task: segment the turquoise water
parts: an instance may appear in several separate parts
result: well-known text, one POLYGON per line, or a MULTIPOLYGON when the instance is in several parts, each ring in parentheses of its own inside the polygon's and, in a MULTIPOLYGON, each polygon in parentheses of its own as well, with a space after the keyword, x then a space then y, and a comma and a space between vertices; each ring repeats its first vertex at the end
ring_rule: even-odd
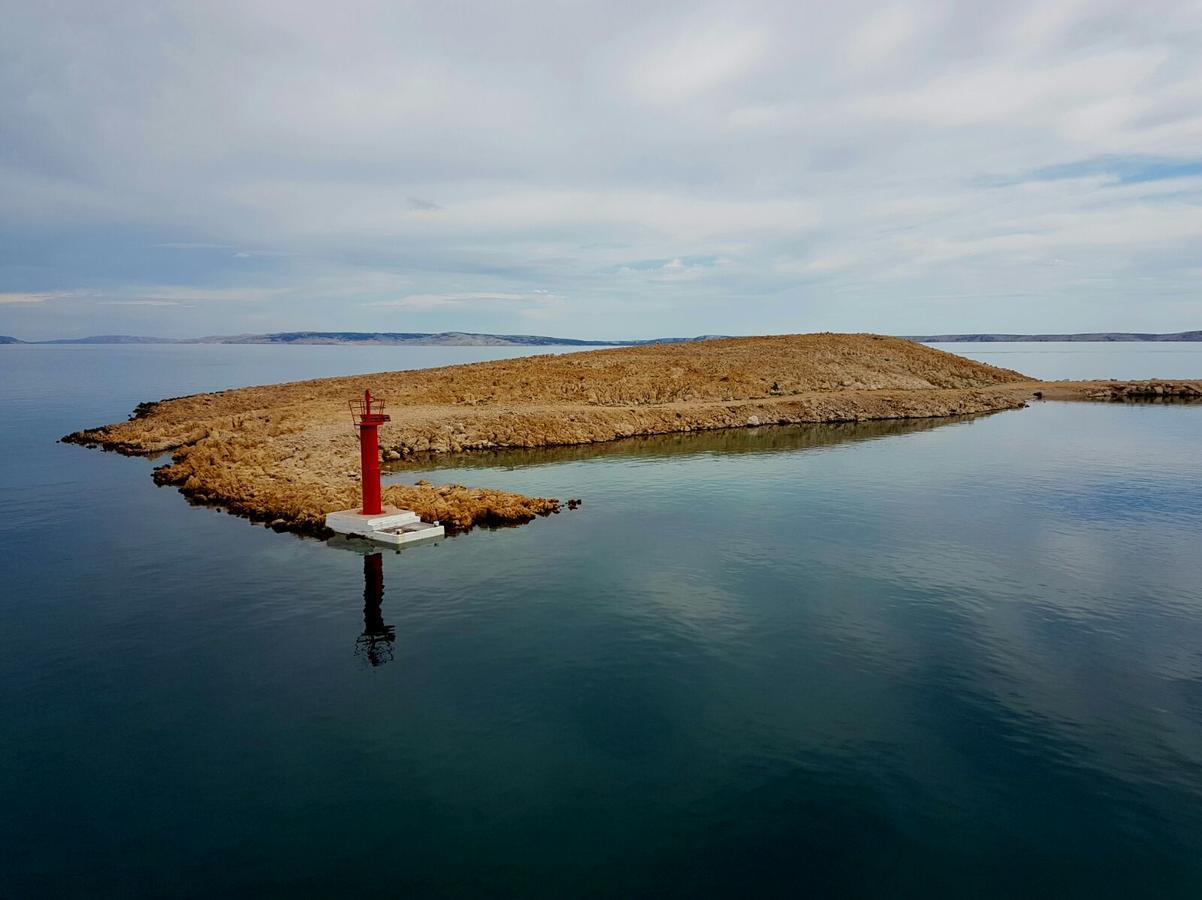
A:
MULTIPOLYGON (((256 527, 152 485, 149 462, 53 443, 65 431, 120 418, 141 400, 246 383, 483 358, 499 351, 269 347, 111 347, 1 351, 0 575, 0 896, 822 896, 1198 896, 1202 879, 1202 406, 1046 404, 971 420, 784 428, 634 440, 607 448, 472 455, 450 467, 392 474, 584 499, 583 507, 515 529, 480 530, 427 547, 373 556, 256 527)), ((1110 365, 1145 366, 1158 361, 1117 355, 1110 365)))

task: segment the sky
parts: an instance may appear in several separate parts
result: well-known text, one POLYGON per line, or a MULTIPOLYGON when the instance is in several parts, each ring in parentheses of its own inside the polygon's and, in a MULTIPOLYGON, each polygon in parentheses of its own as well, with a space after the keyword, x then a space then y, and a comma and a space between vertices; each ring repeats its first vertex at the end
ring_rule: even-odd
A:
POLYGON ((1202 326, 1202 0, 983 2, 464 3, 456 2, 187 2, 0 0, 0 333, 27 339, 123 333, 174 337, 291 330, 476 331, 611 339, 832 330, 911 334, 968 332, 1173 331, 1202 326))

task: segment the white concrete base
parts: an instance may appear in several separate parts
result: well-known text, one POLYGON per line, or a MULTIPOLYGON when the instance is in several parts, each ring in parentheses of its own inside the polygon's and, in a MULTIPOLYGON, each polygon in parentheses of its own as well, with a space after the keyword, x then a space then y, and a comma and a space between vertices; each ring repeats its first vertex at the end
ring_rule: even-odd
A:
POLYGON ((340 534, 360 534, 365 535, 372 531, 398 526, 419 521, 419 517, 411 511, 398 509, 394 507, 383 507, 381 514, 364 515, 357 509, 339 511, 328 513, 325 520, 325 525, 340 534))
POLYGON ((445 535, 445 528, 436 522, 432 524, 421 522, 417 514, 407 510, 400 510, 393 507, 385 507, 379 515, 364 515, 357 509, 332 512, 326 515, 325 525, 338 534, 360 536, 376 542, 398 546, 424 540, 440 538, 445 535))
POLYGON ((398 546, 415 542, 441 538, 445 536, 445 530, 442 525, 419 522, 374 531, 367 536, 373 541, 398 546))

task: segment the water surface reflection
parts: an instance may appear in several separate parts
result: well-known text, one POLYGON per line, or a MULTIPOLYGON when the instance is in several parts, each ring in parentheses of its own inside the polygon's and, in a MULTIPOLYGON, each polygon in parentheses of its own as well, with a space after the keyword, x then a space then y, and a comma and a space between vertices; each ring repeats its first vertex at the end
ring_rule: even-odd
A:
POLYGON ((382 466, 387 481, 409 481, 412 472, 435 472, 448 469, 508 469, 598 461, 661 460, 679 456, 765 454, 826 448, 844 444, 921 433, 982 419, 991 414, 969 416, 795 425, 774 425, 657 435, 642 435, 591 444, 538 448, 513 448, 471 451, 458 454, 417 454, 407 459, 382 466))
POLYGON ((365 554, 363 561, 364 630, 356 641, 356 653, 364 656, 371 666, 376 667, 393 659, 393 646, 396 639, 394 627, 384 622, 382 605, 384 592, 383 558, 380 552, 365 554))

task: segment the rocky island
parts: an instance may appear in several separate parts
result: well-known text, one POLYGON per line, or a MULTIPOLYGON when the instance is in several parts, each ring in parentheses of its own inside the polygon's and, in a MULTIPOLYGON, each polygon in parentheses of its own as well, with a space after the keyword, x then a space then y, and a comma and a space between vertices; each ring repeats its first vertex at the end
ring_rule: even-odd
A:
MULTIPOLYGON (((244 388, 141 404, 128 421, 72 433, 62 440, 137 455, 171 454, 171 462, 154 470, 155 482, 174 485, 191 498, 294 531, 321 534, 325 512, 352 506, 358 498, 357 445, 346 402, 368 388, 387 401, 391 420, 380 432, 383 456, 399 466, 427 455, 502 448, 529 448, 599 443, 625 437, 764 425, 942 417, 1020 408, 1030 398, 1106 400, 1202 396, 1202 382, 1044 382, 902 339, 876 335, 827 333, 726 339, 684 344, 658 344, 244 388)), ((559 509, 559 501, 460 485, 436 486, 420 483, 386 485, 384 501, 460 530, 479 524, 516 524, 559 509)))

